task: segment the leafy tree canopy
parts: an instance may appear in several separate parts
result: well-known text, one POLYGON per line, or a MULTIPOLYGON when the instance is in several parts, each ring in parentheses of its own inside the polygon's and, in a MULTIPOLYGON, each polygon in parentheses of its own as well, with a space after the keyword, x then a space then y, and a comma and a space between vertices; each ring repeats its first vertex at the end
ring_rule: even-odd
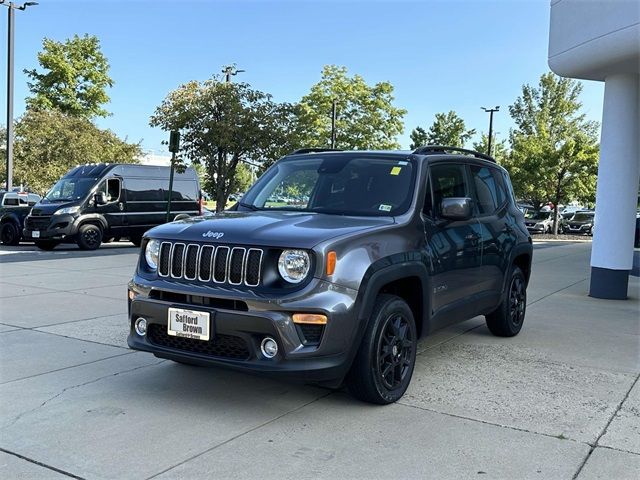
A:
POLYGON ((28 105, 42 109, 54 108, 66 114, 88 118, 110 115, 103 107, 109 100, 106 89, 113 86, 113 81, 108 75, 109 65, 100 48, 98 37, 86 35, 76 36, 61 43, 47 38, 43 39, 43 49, 38 55, 38 61, 42 70, 24 70, 29 79, 28 86, 33 96, 27 99, 28 105))
POLYGON ((100 129, 90 120, 63 113, 56 110, 40 110, 29 108, 23 116, 17 121, 15 129, 15 146, 14 183, 27 185, 35 192, 44 193, 67 171, 78 164, 107 162, 116 163, 136 163, 141 153, 140 145, 120 140, 112 131, 100 129))
POLYGON ((224 209, 228 196, 240 188, 237 170, 240 161, 263 160, 272 161, 282 155, 296 137, 291 133, 295 128, 295 121, 292 125, 289 121, 297 115, 295 105, 274 103, 270 95, 251 88, 245 83, 228 83, 221 81, 220 77, 214 77, 204 82, 192 81, 182 85, 167 95, 150 120, 150 125, 160 127, 166 131, 177 130, 182 132, 181 153, 193 163, 203 163, 206 168, 206 190, 214 193, 218 211, 224 209))
MULTIPOLYGON (((508 155, 508 149, 506 140, 497 141, 496 135, 494 134, 492 135, 491 150, 491 156, 493 156, 499 164, 503 164, 505 160, 508 155)), ((481 133, 481 137, 479 141, 473 142, 473 150, 483 153, 488 154, 488 134, 481 133)))
POLYGON ((368 85, 360 75, 349 76, 346 67, 328 65, 323 68, 321 81, 311 87, 310 92, 301 99, 299 120, 301 124, 303 145, 307 147, 329 147, 331 138, 331 116, 333 100, 337 101, 336 136, 336 147, 344 149, 395 149, 400 147, 396 137, 403 132, 403 120, 406 110, 394 106, 393 87, 390 82, 380 82, 372 86, 368 85))
POLYGON ((411 148, 416 148, 422 145, 442 145, 456 147, 464 147, 466 143, 476 132, 473 128, 467 131, 464 120, 453 111, 447 113, 436 113, 434 122, 427 131, 420 127, 415 128, 410 135, 412 142, 411 148))
POLYGON ((579 98, 583 86, 575 80, 559 77, 552 73, 546 73, 541 76, 537 86, 523 85, 521 94, 508 109, 516 126, 510 133, 511 152, 504 164, 509 169, 517 196, 537 207, 550 200, 555 206, 568 200, 593 201, 595 194, 595 186, 599 148, 597 137, 598 122, 586 121, 579 98))

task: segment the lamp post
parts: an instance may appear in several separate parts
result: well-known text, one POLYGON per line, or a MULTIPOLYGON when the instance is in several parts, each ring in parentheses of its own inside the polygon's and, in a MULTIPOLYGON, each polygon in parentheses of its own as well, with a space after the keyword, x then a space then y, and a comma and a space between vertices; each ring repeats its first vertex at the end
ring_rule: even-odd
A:
POLYGON ((236 75, 239 73, 245 72, 245 70, 239 69, 237 69, 235 65, 229 65, 231 66, 227 66, 222 69, 222 73, 225 74, 225 79, 226 83, 230 83, 231 81, 231 77, 236 75))
POLYGON ((13 175, 13 136, 14 138, 13 117, 14 69, 14 16, 15 10, 24 10, 28 7, 37 5, 37 2, 26 2, 21 5, 5 0, 0 0, 0 5, 8 7, 8 14, 7 75, 7 117, 6 140, 6 190, 10 191, 12 187, 13 175))
POLYGON ((481 107, 484 111, 490 114, 489 130, 488 141, 488 149, 487 153, 490 157, 491 155, 492 140, 493 130, 493 113, 499 111, 499 106, 494 107, 496 108, 489 108, 481 107))

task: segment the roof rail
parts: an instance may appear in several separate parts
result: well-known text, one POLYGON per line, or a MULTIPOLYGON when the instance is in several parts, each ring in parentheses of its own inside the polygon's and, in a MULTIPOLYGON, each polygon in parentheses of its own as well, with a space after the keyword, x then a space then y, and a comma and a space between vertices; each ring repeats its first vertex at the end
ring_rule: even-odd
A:
POLYGON ((444 146, 438 145, 428 145, 426 146, 418 147, 411 153, 424 155, 433 154, 438 154, 450 152, 462 153, 463 154, 490 161, 494 163, 497 163, 495 159, 488 155, 472 150, 465 149, 457 147, 444 146))
POLYGON ((339 151, 343 151, 342 149, 324 148, 302 148, 296 150, 289 154, 291 155, 298 154, 315 153, 326 152, 339 151))

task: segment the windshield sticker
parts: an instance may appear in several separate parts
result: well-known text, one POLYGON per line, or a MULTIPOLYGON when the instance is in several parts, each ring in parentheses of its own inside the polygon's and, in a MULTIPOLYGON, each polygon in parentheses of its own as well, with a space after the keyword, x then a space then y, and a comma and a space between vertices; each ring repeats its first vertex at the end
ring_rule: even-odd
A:
POLYGON ((396 166, 392 168, 390 172, 390 175, 394 175, 398 176, 401 171, 402 167, 398 166, 396 166))
POLYGON ((380 211, 384 211, 387 212, 391 211, 391 205, 381 204, 380 203, 379 209, 380 211))

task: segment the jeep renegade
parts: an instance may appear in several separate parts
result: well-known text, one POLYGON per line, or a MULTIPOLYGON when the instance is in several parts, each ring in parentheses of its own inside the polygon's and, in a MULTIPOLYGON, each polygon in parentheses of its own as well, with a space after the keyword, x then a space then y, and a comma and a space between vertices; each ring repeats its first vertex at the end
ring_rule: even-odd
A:
POLYGON ((344 382, 356 398, 384 405, 398 400, 407 389, 414 369, 418 338, 450 324, 483 315, 492 334, 507 337, 516 335, 523 325, 532 256, 531 238, 515 201, 508 174, 490 157, 474 151, 431 145, 410 152, 298 150, 275 163, 230 210, 207 217, 195 217, 155 227, 145 234, 135 275, 129 285, 130 347, 185 364, 216 365, 338 387, 344 382))

